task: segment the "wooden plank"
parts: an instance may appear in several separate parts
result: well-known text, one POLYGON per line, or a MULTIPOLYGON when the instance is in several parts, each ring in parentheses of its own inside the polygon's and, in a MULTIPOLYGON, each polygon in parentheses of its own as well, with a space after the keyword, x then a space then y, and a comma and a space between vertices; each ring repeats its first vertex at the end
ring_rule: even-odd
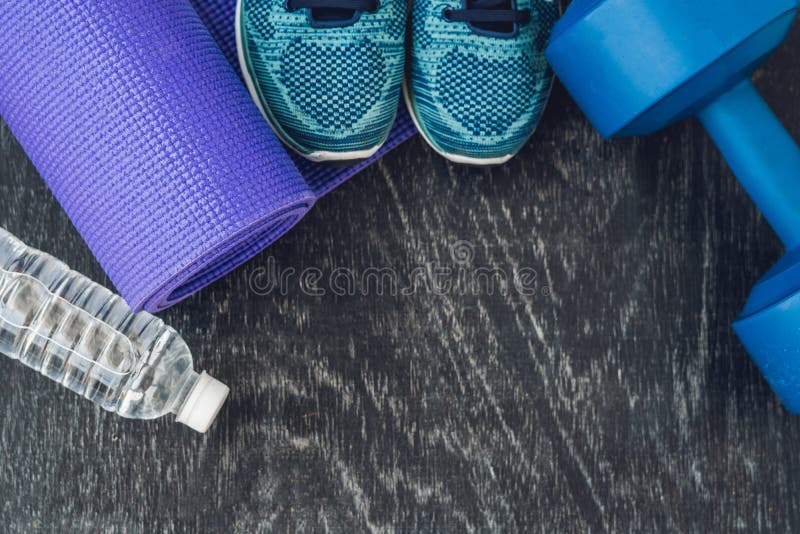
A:
MULTIPOLYGON (((416 138, 323 200, 288 236, 224 280, 162 315, 192 346, 199 366, 232 386, 232 396, 206 437, 170 421, 130 422, 103 412, 10 360, 0 360, 0 522, 6 531, 152 531, 219 530, 244 532, 274 530, 391 531, 793 531, 800 527, 799 419, 783 411, 729 328, 753 284, 779 256, 781 247, 696 123, 683 124, 643 139, 602 142, 559 85, 540 129, 519 157, 503 168, 480 170, 448 165, 416 138), (536 272, 531 294, 480 288, 438 293, 420 286, 409 295, 382 294, 361 282, 352 294, 313 295, 297 281, 267 294, 250 286, 273 261, 277 270, 319 268, 325 276, 341 268, 359 277, 369 268, 393 268, 404 281, 424 268, 500 269, 509 274, 528 267, 536 272)), ((6 128, 0 128, 0 224, 32 245, 54 254, 101 283, 107 279, 6 128)), ((795 27, 790 39, 758 77, 758 84, 796 138, 800 138, 800 28, 795 27)))

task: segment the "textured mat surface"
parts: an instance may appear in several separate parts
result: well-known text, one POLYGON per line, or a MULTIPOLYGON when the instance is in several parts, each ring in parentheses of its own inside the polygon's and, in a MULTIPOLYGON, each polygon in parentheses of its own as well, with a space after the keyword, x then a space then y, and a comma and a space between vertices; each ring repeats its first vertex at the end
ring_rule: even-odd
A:
MULTIPOLYGON (((235 0, 140 0, 92 2, 49 0, 38 2, 14 2, 4 7, 0 25, 0 112, 124 298, 134 309, 161 310, 187 297, 246 261, 291 228, 319 198, 369 163, 341 170, 292 160, 268 128, 236 74, 234 27, 235 0)), ((384 152, 414 133, 406 114, 401 115, 384 152)))

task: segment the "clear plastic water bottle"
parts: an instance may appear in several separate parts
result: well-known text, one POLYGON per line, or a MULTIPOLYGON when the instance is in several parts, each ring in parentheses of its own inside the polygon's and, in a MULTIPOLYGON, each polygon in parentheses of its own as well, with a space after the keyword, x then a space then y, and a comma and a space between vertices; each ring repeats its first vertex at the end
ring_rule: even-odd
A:
POLYGON ((20 361, 106 409, 128 418, 151 419, 171 413, 178 415, 176 420, 204 433, 216 417, 229 392, 228 387, 205 373, 199 374, 194 371, 191 353, 177 332, 152 315, 142 312, 134 314, 120 297, 69 268, 65 264, 45 253, 28 247, 5 230, 0 227, 0 353, 20 361))

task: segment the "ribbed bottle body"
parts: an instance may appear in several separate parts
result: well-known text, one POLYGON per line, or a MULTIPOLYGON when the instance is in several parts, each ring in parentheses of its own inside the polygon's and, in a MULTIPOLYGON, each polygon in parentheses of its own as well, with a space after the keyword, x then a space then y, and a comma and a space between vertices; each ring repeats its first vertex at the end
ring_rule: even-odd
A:
POLYGON ((27 246, 0 227, 0 353, 18 360, 108 410, 130 418, 151 419, 178 410, 197 378, 189 349, 178 334, 159 319, 145 312, 133 314, 122 298, 73 270, 51 256, 27 246))

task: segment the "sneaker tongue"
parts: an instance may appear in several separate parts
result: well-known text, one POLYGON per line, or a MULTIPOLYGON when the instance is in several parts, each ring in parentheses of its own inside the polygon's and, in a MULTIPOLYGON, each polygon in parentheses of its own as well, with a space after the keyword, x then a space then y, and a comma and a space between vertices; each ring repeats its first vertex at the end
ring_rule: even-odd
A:
MULTIPOLYGON (((502 10, 510 10, 515 8, 512 0, 466 0, 466 8, 471 9, 502 10)), ((514 24, 509 22, 472 22, 468 24, 474 29, 480 31, 490 32, 498 34, 512 34, 514 31, 514 24)))
POLYGON ((326 8, 311 8, 310 13, 311 19, 316 22, 325 23, 345 23, 352 20, 356 14, 355 10, 325 7, 326 8))

